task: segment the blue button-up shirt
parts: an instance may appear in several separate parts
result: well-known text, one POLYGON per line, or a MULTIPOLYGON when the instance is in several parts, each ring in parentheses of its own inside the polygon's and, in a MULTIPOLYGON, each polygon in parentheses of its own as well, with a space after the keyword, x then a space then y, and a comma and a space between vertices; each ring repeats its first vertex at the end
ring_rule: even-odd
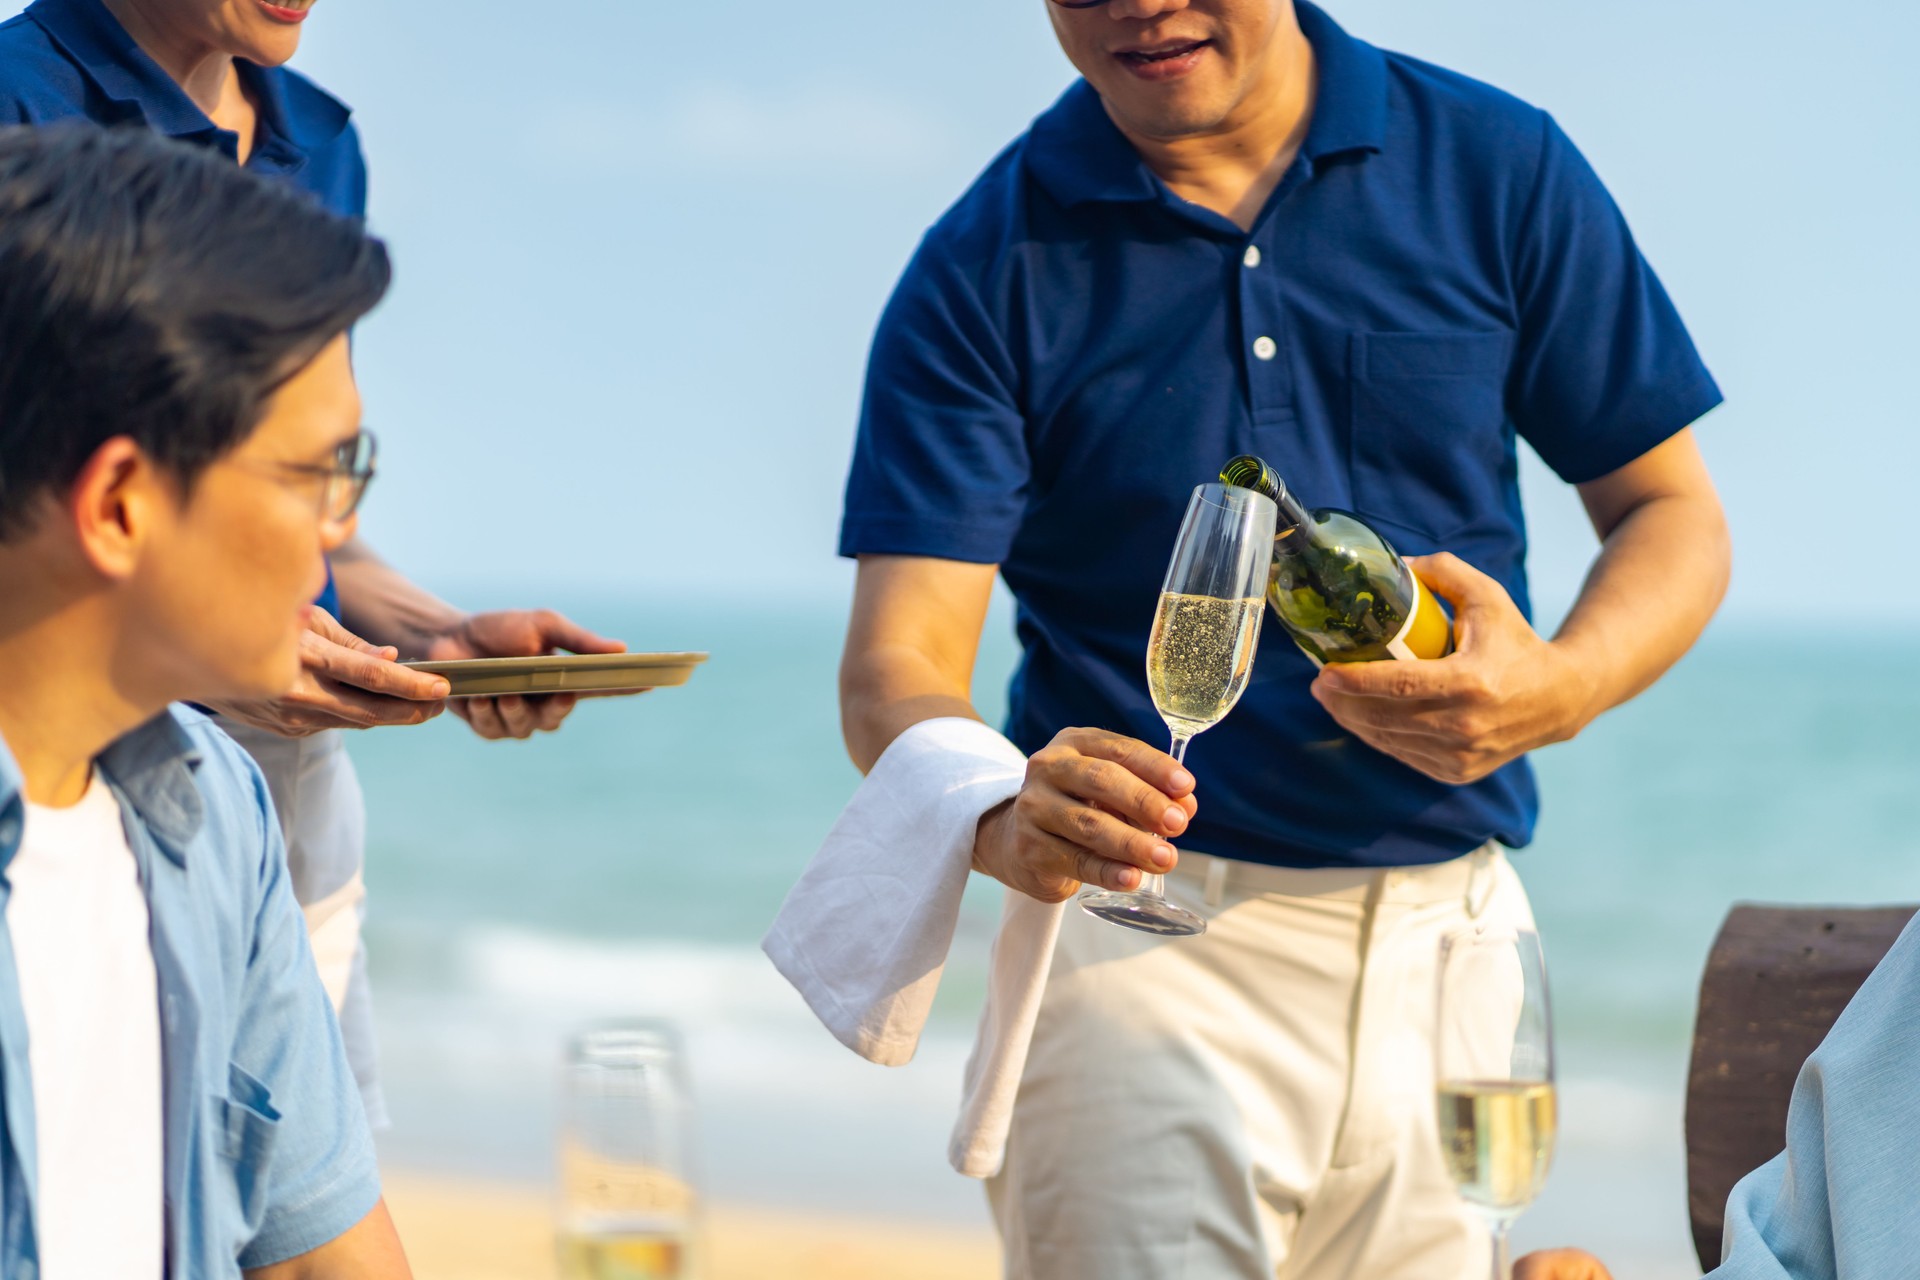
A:
MULTIPOLYGON (((0 124, 42 124, 79 117, 104 125, 139 125, 189 143, 212 147, 237 160, 239 135, 219 128, 139 46, 100 0, 37 0, 23 14, 0 24, 0 124)), ((285 68, 264 68, 242 61, 237 69, 258 108, 259 119, 247 169, 294 183, 339 216, 365 218, 368 174, 358 136, 346 106, 297 73, 285 68)), ((338 617, 338 598, 330 576, 319 606, 338 617)))
MULTIPOLYGON (((164 1178, 169 1280, 215 1280, 299 1255, 338 1237, 372 1210, 381 1195, 372 1142, 333 1014, 310 953, 304 923, 288 885, 281 834, 259 771, 241 750, 197 713, 178 707, 115 743, 95 764, 118 801, 148 904, 162 1038, 164 1178)), ((0 1120, 0 1280, 34 1280, 38 1267, 35 1231, 36 1137, 27 1029, 4 911, 10 888, 5 871, 21 842, 25 804, 18 767, 0 743, 0 1120)))
MULTIPOLYGON (((1479 82, 1356 40, 1304 0, 1296 8, 1319 65, 1318 95, 1303 148, 1249 231, 1176 195, 1149 170, 1082 81, 993 163, 926 237, 887 308, 875 340, 840 538, 842 554, 903 554, 998 564, 1017 601, 1023 659, 1011 689, 1009 737, 1031 752, 1067 725, 1096 725, 1164 742, 1142 668, 1155 600, 1189 492, 1238 452, 1267 457, 1306 505, 1357 509, 1408 555, 1449 549, 1495 577, 1527 608, 1516 440, 1522 437, 1568 482, 1587 482, 1625 465, 1692 422, 1721 399, 1675 311, 1599 180, 1547 114, 1479 82)), ((1538 801, 1524 761, 1462 788, 1434 781, 1346 735, 1307 692, 1314 671, 1278 626, 1268 626, 1240 705, 1190 750, 1202 805, 1187 842, 1208 853, 1294 866, 1416 864, 1452 857, 1494 838, 1516 847, 1530 840, 1538 801)))
POLYGON ((1916 1212, 1914 1161, 1920 1146, 1920 919, 1914 920, 1868 979, 1798 1075, 1790 1104, 1784 1152, 1737 1184, 1727 1203, 1722 1265, 1707 1280, 1888 1280, 1920 1274, 1920 1213, 1916 1212))

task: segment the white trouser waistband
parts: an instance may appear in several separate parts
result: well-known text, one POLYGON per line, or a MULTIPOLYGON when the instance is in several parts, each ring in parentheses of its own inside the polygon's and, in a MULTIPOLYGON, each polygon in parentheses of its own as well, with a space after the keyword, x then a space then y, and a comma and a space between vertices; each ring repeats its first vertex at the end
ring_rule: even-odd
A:
POLYGON ((1270 866, 1183 850, 1173 876, 1200 880, 1208 906, 1219 906, 1227 890, 1244 894, 1275 894, 1291 897, 1420 904, 1467 898, 1472 912, 1491 887, 1493 867, 1505 855, 1499 845, 1491 842, 1475 851, 1447 861, 1423 865, 1377 868, 1325 868, 1305 869, 1270 866))

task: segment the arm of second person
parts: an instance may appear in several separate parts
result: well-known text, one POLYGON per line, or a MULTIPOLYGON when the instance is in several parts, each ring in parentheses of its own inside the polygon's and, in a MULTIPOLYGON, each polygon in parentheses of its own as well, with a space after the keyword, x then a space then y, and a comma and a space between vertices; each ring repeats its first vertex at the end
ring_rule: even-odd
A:
MULTIPOLYGON (((1137 889, 1143 872, 1164 873, 1178 858, 1166 840, 1184 830, 1197 808, 1193 778, 1168 755, 1134 739, 1097 729, 1066 728, 1031 758, 1020 795, 983 815, 976 838, 974 868, 1042 901, 1064 901, 1085 881, 1123 890, 1137 889)), ((921 721, 950 716, 981 719, 969 699, 972 675, 996 570, 994 566, 922 557, 861 556, 840 682, 843 731, 852 760, 866 773, 897 736, 921 721)))
MULTIPOLYGON (((403 658, 446 660, 478 658, 540 656, 562 648, 577 653, 616 653, 626 651, 623 642, 596 635, 552 610, 510 610, 468 614, 432 595, 380 558, 357 537, 333 554, 333 564, 344 620, 354 630, 396 650, 403 658)), ((480 737, 522 739, 559 728, 577 703, 577 695, 561 694, 467 698, 454 701, 453 709, 480 737)))
POLYGON ((293 687, 278 697, 216 700, 206 704, 222 717, 285 737, 298 738, 328 730, 416 724, 435 717, 445 708, 450 684, 443 678, 399 666, 395 649, 372 644, 351 633, 323 609, 313 605, 299 640, 300 672, 293 687))

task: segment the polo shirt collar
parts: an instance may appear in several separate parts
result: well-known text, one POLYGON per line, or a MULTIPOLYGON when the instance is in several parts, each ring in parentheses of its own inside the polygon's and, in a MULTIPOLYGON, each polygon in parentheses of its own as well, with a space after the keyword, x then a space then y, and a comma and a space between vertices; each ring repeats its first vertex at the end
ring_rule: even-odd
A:
POLYGON ((1386 57, 1378 48, 1347 33, 1327 13, 1305 0, 1296 0, 1298 21, 1316 56, 1319 78, 1314 113, 1302 151, 1313 161, 1354 151, 1379 152, 1385 141, 1388 111, 1388 85, 1386 57))
POLYGON ((257 91, 259 109, 273 136, 290 142, 303 156, 325 147, 346 131, 352 113, 346 105, 305 78, 281 69, 265 69, 243 61, 238 67, 257 91))
MULTIPOLYGON (((196 138, 220 132, 211 120, 137 43, 100 0, 36 0, 26 12, 105 95, 131 109, 155 129, 174 138, 196 138)), ((351 112, 344 104, 297 75, 240 61, 237 67, 255 93, 265 129, 263 141, 280 141, 303 157, 337 139, 346 129, 351 112)))
MULTIPOLYGON (((1094 88, 1080 79, 1034 124, 1028 137, 1027 160, 1031 173, 1062 204, 1159 200, 1161 188, 1148 167, 1107 114, 1094 88)), ((1314 113, 1302 151, 1310 163, 1351 151, 1380 151, 1386 134, 1388 95, 1386 60, 1377 48, 1348 34, 1321 9, 1305 0, 1295 0, 1301 31, 1314 50, 1319 77, 1314 113)))

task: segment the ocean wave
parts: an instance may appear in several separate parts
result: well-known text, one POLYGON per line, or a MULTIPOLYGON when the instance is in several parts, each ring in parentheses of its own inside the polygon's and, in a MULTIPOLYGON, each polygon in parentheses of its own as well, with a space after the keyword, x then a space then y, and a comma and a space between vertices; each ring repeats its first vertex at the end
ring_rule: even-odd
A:
POLYGON ((544 934, 526 929, 482 926, 459 930, 442 944, 441 956, 451 961, 426 981, 410 981, 403 973, 380 985, 387 1058, 432 1059, 436 1071, 452 1070, 471 1082, 499 1085, 532 1072, 548 1073, 568 1035, 587 1023, 608 1018, 641 1017, 669 1020, 681 1031, 700 1086, 733 1094, 808 1098, 817 1104, 840 1095, 871 1101, 876 1077, 901 1076, 881 1087, 881 1100, 919 1107, 934 1099, 946 1106, 956 1101, 969 1037, 960 1027, 931 1027, 909 1072, 885 1072, 862 1061, 832 1038, 798 995, 756 948, 682 943, 622 943, 544 934))

